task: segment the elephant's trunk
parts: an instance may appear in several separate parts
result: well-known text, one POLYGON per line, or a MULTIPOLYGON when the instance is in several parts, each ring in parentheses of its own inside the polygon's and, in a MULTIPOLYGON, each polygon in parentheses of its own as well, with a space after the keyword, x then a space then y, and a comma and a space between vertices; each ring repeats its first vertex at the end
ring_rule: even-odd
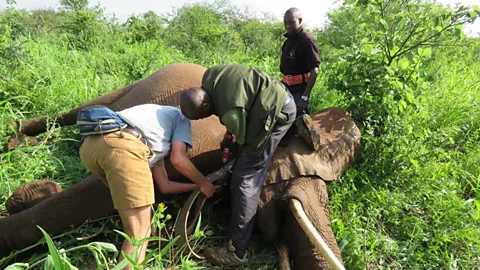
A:
POLYGON ((290 199, 290 208, 294 217, 307 236, 310 240, 310 241, 325 259, 333 270, 343 270, 345 269, 340 261, 336 258, 334 253, 328 246, 319 233, 318 233, 313 225, 308 218, 302 206, 301 202, 296 199, 290 199))
MULTIPOLYGON (((84 107, 94 105, 102 105, 107 106, 113 110, 118 111, 141 104, 146 104, 150 103, 163 105, 178 106, 180 94, 182 90, 189 87, 200 86, 203 75, 206 69, 199 65, 187 63, 181 64, 174 64, 166 66, 148 77, 114 91, 106 94, 60 115, 52 120, 52 124, 57 124, 64 126, 75 124, 78 111, 84 107)), ((30 136, 35 136, 47 130, 47 123, 44 117, 23 121, 14 124, 18 131, 30 136)))
POLYGON ((0 219, 0 257, 8 255, 9 251, 20 249, 38 242, 43 236, 39 229, 35 226, 40 226, 52 235, 56 235, 68 229, 79 226, 87 220, 106 216, 114 211, 109 190, 96 176, 90 175, 84 180, 74 185, 68 189, 33 207, 20 213, 12 215, 6 218, 0 219))
POLYGON ((287 216, 283 233, 283 237, 287 240, 289 253, 294 262, 294 269, 330 269, 329 261, 337 260, 332 268, 334 269, 343 269, 334 267, 335 266, 341 267, 341 255, 332 230, 330 222, 330 216, 328 206, 328 197, 326 183, 321 179, 314 177, 301 177, 296 179, 291 180, 284 197, 289 204, 299 202, 305 215, 300 222, 295 217, 297 208, 293 209, 287 216), (309 234, 313 234, 314 230, 316 235, 320 235, 330 250, 329 255, 334 255, 336 259, 330 258, 329 260, 313 243, 319 244, 317 240, 310 240, 309 234), (307 231, 302 228, 306 219, 310 225, 307 231))

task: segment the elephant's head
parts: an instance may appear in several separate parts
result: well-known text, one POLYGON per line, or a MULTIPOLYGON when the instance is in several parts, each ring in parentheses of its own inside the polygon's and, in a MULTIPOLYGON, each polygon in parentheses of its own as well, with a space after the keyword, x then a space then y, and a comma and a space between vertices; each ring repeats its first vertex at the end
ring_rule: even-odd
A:
POLYGON ((328 266, 326 258, 320 251, 321 245, 329 246, 330 254, 337 258, 336 263, 340 265, 341 255, 330 225, 330 218, 328 206, 328 197, 325 181, 337 180, 352 162, 355 155, 363 149, 360 143, 361 134, 358 128, 345 110, 338 108, 329 108, 320 111, 312 116, 321 138, 321 146, 316 152, 306 146, 300 138, 294 138, 287 148, 279 147, 272 160, 264 184, 257 213, 257 224, 261 230, 267 242, 278 242, 280 253, 279 265, 282 269, 286 269, 292 259, 296 269, 323 269, 328 266), (317 239, 319 234, 324 239, 317 239), (299 215, 302 211, 306 215, 299 215))

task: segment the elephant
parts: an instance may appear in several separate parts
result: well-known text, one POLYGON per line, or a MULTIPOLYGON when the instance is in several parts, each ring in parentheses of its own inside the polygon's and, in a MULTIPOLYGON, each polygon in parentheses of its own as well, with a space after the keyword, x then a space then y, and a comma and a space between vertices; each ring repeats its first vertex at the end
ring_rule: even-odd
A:
MULTIPOLYGON (((293 138, 288 147, 279 147, 271 161, 259 202, 256 218, 256 222, 267 243, 277 243, 279 250, 279 269, 290 269, 292 264, 295 269, 329 269, 328 263, 308 237, 312 232, 305 231, 300 222, 295 218, 296 212, 294 205, 300 204, 317 233, 321 235, 333 254, 341 261, 341 255, 330 225, 330 220, 326 182, 338 179, 349 166, 357 153, 361 151, 360 131, 346 111, 340 108, 327 108, 311 116, 321 136, 321 147, 316 151, 310 150, 300 138, 293 138)), ((103 217, 114 211, 108 188, 94 175, 90 175, 77 184, 22 212, 0 219, 0 256, 4 256, 13 250, 23 248, 40 240, 43 236, 36 226, 37 224, 53 235, 82 224, 85 220, 103 217)), ((60 125, 69 125, 74 123, 76 112, 83 107, 96 104, 106 105, 115 110, 119 110, 143 103, 156 103, 166 105, 179 106, 179 92, 184 88, 200 85, 205 68, 192 64, 177 64, 167 66, 148 77, 91 101, 56 118, 60 125), (177 84, 166 84, 171 80, 178 82, 177 84)), ((189 152, 190 159, 202 173, 208 174, 222 167, 221 154, 219 144, 226 130, 215 115, 205 119, 192 121, 192 137, 194 146, 189 152)), ((48 129, 44 117, 18 123, 18 130, 31 136, 48 129)), ((166 168, 171 179, 180 181, 184 178, 166 161, 166 168)), ((157 201, 161 200, 162 195, 157 192, 157 201)))

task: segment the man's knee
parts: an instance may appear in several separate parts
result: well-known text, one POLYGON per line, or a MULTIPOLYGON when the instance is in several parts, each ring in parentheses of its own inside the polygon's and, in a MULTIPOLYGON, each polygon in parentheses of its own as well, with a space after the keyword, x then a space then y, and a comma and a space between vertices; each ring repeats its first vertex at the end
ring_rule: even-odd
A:
POLYGON ((141 207, 129 209, 122 210, 118 210, 119 214, 121 218, 124 232, 131 237, 133 236, 142 238, 148 236, 149 229, 151 222, 151 205, 147 205, 141 207))

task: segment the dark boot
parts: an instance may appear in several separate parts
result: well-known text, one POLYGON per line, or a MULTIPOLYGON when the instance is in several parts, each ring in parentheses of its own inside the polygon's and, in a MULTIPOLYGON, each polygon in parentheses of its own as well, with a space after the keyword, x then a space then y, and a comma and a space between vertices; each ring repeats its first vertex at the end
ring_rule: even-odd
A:
POLYGON ((214 265, 228 266, 229 267, 238 266, 247 263, 246 253, 243 258, 239 258, 235 253, 235 247, 233 247, 231 239, 226 246, 228 247, 222 247, 212 248, 208 247, 204 249, 204 254, 207 260, 214 265))

